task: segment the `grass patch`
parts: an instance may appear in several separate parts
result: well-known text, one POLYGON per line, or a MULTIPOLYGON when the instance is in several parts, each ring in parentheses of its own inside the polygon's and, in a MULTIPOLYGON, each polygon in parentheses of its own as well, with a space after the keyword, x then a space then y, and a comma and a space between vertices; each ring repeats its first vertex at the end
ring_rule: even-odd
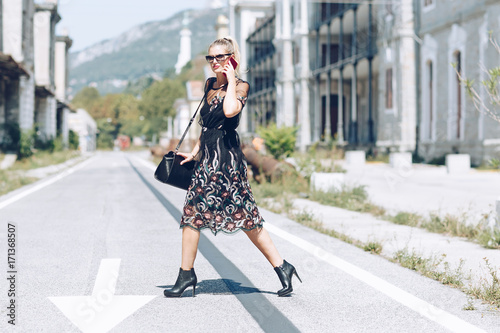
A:
POLYGON ((45 151, 40 151, 29 157, 22 159, 16 161, 12 167, 6 170, 0 170, 0 195, 6 194, 21 187, 32 183, 38 180, 38 178, 24 176, 24 172, 29 170, 48 166, 63 163, 72 158, 80 156, 80 152, 73 150, 66 150, 64 151, 56 151, 52 153, 45 151))
POLYGON ((391 260, 398 263, 404 267, 416 271, 427 277, 431 278, 444 284, 459 288, 463 287, 465 275, 463 271, 463 261, 461 260, 458 266, 454 269, 451 268, 448 262, 445 262, 446 255, 437 256, 433 256, 426 258, 414 250, 411 252, 406 248, 396 252, 391 260))
POLYGON ((368 199, 368 195, 364 186, 355 186, 353 187, 343 186, 342 189, 327 192, 315 191, 310 194, 309 199, 325 205, 333 206, 358 212, 370 213, 376 216, 380 216, 385 214, 385 209, 372 203, 368 199))
POLYGON ((448 214, 443 217, 433 213, 429 214, 428 218, 418 214, 406 212, 400 212, 395 215, 382 215, 382 219, 396 224, 405 225, 422 228, 434 233, 446 234, 453 236, 466 238, 476 242, 486 248, 496 249, 500 249, 500 230, 490 228, 488 224, 489 215, 485 214, 479 222, 475 223, 467 223, 467 216, 464 214, 457 216, 448 214))
POLYGON ((500 283, 498 275, 498 268, 492 267, 487 258, 484 258, 486 266, 488 270, 489 278, 481 278, 477 284, 469 286, 465 291, 468 295, 480 299, 487 303, 496 307, 497 309, 500 308, 500 283))
POLYGON ((65 150, 63 151, 56 151, 52 153, 45 151, 40 151, 29 157, 16 161, 15 164, 8 170, 27 170, 39 168, 57 164, 63 163, 72 158, 80 156, 80 152, 73 150, 65 150))
POLYGON ((8 193, 23 186, 30 184, 38 180, 37 178, 27 177, 15 172, 4 170, 0 170, 0 196, 8 193))
POLYGON ((363 250, 367 252, 369 252, 373 254, 381 254, 383 247, 381 243, 377 241, 370 241, 363 245, 363 250))

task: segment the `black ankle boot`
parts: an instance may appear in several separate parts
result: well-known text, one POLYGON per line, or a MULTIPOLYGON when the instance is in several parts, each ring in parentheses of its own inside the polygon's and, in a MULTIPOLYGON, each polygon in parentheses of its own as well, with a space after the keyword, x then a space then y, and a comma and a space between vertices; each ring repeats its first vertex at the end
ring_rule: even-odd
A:
POLYGON ((178 277, 175 284, 173 288, 164 290, 165 297, 180 297, 186 288, 193 285, 193 291, 192 296, 195 297, 195 289, 197 282, 197 277, 193 268, 190 270, 183 270, 180 268, 178 277))
POLYGON ((274 268, 282 284, 283 288, 277 292, 279 296, 285 296, 289 294, 293 291, 292 282, 292 276, 295 275, 299 280, 302 284, 302 282, 296 271, 295 267, 289 263, 285 260, 283 260, 283 264, 280 266, 274 268))

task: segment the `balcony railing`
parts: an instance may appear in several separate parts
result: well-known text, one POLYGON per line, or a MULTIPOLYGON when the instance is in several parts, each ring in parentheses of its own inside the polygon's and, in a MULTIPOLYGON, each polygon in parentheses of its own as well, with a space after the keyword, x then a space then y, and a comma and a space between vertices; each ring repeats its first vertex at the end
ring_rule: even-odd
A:
POLYGON ((319 63, 316 63, 316 70, 321 70, 327 67, 337 67, 345 63, 351 62, 368 57, 373 57, 377 52, 376 41, 378 32, 376 23, 371 26, 357 31, 356 34, 356 43, 353 45, 352 35, 343 35, 342 52, 340 55, 340 44, 330 44, 330 61, 328 62, 327 44, 322 44, 320 48, 319 63))
POLYGON ((328 3, 317 3, 315 7, 315 24, 316 28, 329 21, 334 18, 344 15, 348 11, 357 7, 357 4, 350 4, 328 3))

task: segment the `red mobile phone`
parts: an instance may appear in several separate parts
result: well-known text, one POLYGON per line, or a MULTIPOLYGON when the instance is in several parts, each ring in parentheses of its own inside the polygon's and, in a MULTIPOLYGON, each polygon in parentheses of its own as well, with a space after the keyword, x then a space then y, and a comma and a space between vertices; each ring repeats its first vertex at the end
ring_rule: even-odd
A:
POLYGON ((238 65, 237 61, 232 57, 231 56, 230 61, 234 69, 235 71, 238 65))
MULTIPOLYGON (((234 70, 236 70, 236 69, 238 65, 237 61, 232 57, 230 59, 231 65, 232 65, 234 70)), ((225 73, 222 74, 226 75, 225 73)))

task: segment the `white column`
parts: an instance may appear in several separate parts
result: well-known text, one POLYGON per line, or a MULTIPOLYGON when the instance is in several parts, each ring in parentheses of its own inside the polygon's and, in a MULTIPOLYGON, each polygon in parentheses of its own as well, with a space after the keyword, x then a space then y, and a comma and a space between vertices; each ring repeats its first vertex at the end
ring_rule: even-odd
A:
POLYGON ((51 13, 47 10, 39 11, 35 13, 34 21, 35 23, 34 27, 35 69, 35 77, 36 85, 45 86, 49 88, 51 84, 50 66, 51 36, 51 13))
POLYGON ((14 0, 2 1, 3 17, 3 26, 0 32, 3 33, 3 53, 11 55, 16 62, 24 62, 23 41, 23 22, 24 18, 23 13, 23 5, 24 1, 14 0))
POLYGON ((32 74, 29 78, 25 76, 21 76, 20 81, 19 94, 20 92, 19 103, 19 108, 20 112, 19 117, 19 124, 21 129, 26 130, 32 129, 34 124, 35 82, 34 76, 32 74))
POLYGON ((401 6, 402 26, 400 30, 401 39, 400 50, 400 56, 401 80, 404 84, 400 85, 401 89, 401 129, 401 142, 400 151, 412 151, 415 149, 416 137, 416 109, 415 56, 413 34, 414 28, 413 5, 413 0, 403 0, 401 6))
POLYGON ((62 112, 62 123, 61 127, 62 133, 62 139, 64 147, 67 148, 69 145, 69 134, 68 119, 70 111, 68 108, 64 108, 62 112))
POLYGON ((283 103, 282 101, 283 109, 283 125, 288 126, 293 126, 294 116, 294 98, 293 79, 294 75, 293 60, 293 53, 291 37, 291 25, 290 0, 282 0, 282 38, 283 42, 282 53, 282 70, 283 76, 282 80, 283 84, 283 103))
POLYGON ((311 137, 312 137, 310 120, 311 116, 310 107, 310 92, 308 79, 310 75, 309 59, 308 18, 308 5, 307 0, 300 0, 301 23, 301 82, 301 87, 300 114, 299 119, 301 135, 300 149, 305 152, 307 146, 311 144, 311 137))

